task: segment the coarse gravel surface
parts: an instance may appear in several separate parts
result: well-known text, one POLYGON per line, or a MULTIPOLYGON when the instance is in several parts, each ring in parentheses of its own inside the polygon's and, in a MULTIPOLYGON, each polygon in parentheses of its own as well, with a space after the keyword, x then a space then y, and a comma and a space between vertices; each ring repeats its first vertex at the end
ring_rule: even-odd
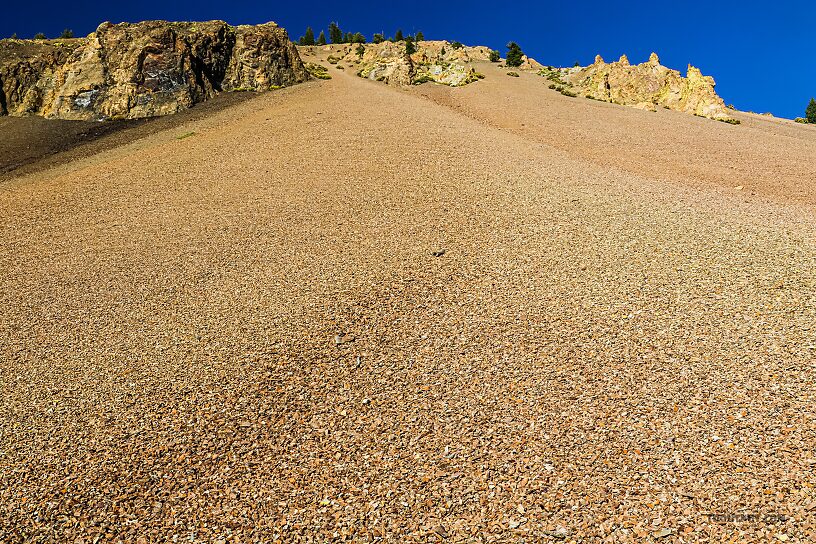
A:
MULTIPOLYGON (((456 90, 423 86, 402 91, 358 78, 348 69, 331 71, 332 79, 265 94, 223 111, 103 152, 0 184, 0 542, 812 542, 816 541, 816 224, 808 197, 815 187, 800 163, 787 166, 781 184, 768 189, 772 166, 751 162, 780 148, 776 125, 761 120, 736 127, 668 112, 651 113, 555 95, 529 73, 513 79, 490 71, 484 81, 456 90), (699 153, 724 137, 742 150, 743 162, 730 178, 719 155, 699 153), (626 121, 633 136, 624 159, 595 149, 625 149, 612 127, 626 121), (550 124, 566 135, 563 143, 547 131, 550 124), (589 138, 582 128, 595 122, 600 129, 589 138)), ((783 129, 808 150, 816 148, 816 131, 784 125, 783 129)))

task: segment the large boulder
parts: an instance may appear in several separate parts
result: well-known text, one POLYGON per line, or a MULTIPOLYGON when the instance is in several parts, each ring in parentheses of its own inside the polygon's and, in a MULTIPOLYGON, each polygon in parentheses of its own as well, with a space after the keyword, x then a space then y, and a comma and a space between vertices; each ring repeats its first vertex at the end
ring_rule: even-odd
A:
POLYGON ((141 23, 101 24, 94 33, 83 39, 39 41, 4 40, 0 45, 0 113, 14 115, 30 114, 63 119, 102 120, 112 118, 140 118, 174 113, 205 100, 222 91, 243 90, 262 91, 307 80, 308 76, 296 50, 283 29, 272 23, 255 26, 233 27, 221 21, 194 23, 184 22, 146 21, 141 23))

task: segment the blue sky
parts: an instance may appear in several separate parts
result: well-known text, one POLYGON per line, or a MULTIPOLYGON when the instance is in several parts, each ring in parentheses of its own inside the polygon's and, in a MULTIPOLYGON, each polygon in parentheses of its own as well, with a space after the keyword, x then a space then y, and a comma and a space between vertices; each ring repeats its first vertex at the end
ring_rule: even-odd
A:
POLYGON ((311 24, 317 32, 336 19, 343 30, 363 32, 368 38, 375 32, 393 33, 398 27, 407 32, 423 31, 427 39, 449 39, 501 49, 510 40, 517 41, 528 54, 545 64, 570 65, 577 61, 588 65, 598 52, 607 60, 615 60, 624 52, 632 62, 643 62, 654 49, 664 65, 683 71, 689 62, 716 78, 718 94, 741 109, 789 117, 802 116, 810 96, 816 96, 816 2, 800 0, 768 2, 757 1, 615 2, 592 0, 577 2, 552 1, 534 2, 457 1, 365 2, 281 2, 186 0, 171 2, 119 2, 86 0, 62 1, 41 0, 36 2, 7 2, 0 20, 0 36, 32 37, 38 31, 54 37, 67 27, 82 35, 92 32, 101 21, 121 22, 150 19, 191 20, 222 19, 234 24, 274 21, 287 28, 294 40, 311 24))

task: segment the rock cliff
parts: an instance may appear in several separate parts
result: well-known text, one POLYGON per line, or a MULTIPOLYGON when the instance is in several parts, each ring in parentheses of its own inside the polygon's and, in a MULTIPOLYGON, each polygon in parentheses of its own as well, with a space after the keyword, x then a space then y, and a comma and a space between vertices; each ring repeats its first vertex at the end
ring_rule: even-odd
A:
POLYGON ((715 91, 715 80, 709 76, 703 76, 700 70, 689 65, 685 78, 679 72, 661 65, 657 55, 653 52, 648 61, 637 65, 631 65, 625 54, 617 62, 607 63, 598 55, 591 66, 566 69, 543 70, 542 74, 569 87, 578 94, 599 100, 651 110, 661 107, 719 120, 730 121, 730 115, 723 101, 715 91))
MULTIPOLYGON (((445 41, 421 41, 416 43, 416 52, 409 56, 405 54, 406 42, 394 42, 387 41, 377 44, 363 44, 361 50, 357 44, 331 45, 321 48, 329 51, 339 60, 355 66, 360 77, 383 82, 391 85, 400 86, 430 82, 452 86, 461 86, 478 80, 483 76, 477 72, 472 63, 479 61, 489 62, 490 48, 479 46, 470 47, 445 41)), ((308 54, 315 51, 311 48, 302 48, 308 54)))
POLYGON ((309 77, 285 30, 272 23, 234 27, 220 21, 193 23, 183 22, 148 21, 134 24, 102 24, 86 38, 65 40, 0 40, 0 114, 17 115, 39 115, 51 118, 86 120, 101 120, 113 118, 140 118, 174 113, 208 99, 218 92, 241 90, 263 91, 304 81, 309 77))

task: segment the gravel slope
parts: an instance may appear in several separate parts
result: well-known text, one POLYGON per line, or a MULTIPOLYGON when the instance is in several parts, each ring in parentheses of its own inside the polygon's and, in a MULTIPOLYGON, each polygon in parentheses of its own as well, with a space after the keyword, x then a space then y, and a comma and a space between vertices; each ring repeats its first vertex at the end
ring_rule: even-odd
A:
MULTIPOLYGON (((816 359, 816 254, 812 208, 797 199, 771 198, 646 175, 655 164, 675 164, 656 152, 663 134, 638 137, 643 166, 625 168, 593 158, 580 146, 548 146, 544 133, 503 127, 475 111, 462 113, 418 89, 399 91, 332 69, 334 79, 269 93, 207 118, 0 187, 0 541, 89 542, 211 542, 328 541, 449 542, 814 541, 816 537, 816 359)), ((533 104, 541 98, 511 85, 534 85, 533 76, 501 79, 489 73, 482 90, 533 104)), ((715 138, 726 125, 673 115, 672 125, 715 138)), ((625 108, 591 109, 601 124, 653 115, 625 108)), ((554 118, 596 104, 558 96, 549 102, 554 118)), ((739 145, 764 147, 763 132, 756 128, 739 145)), ((534 109, 527 123, 541 123, 534 109)))

